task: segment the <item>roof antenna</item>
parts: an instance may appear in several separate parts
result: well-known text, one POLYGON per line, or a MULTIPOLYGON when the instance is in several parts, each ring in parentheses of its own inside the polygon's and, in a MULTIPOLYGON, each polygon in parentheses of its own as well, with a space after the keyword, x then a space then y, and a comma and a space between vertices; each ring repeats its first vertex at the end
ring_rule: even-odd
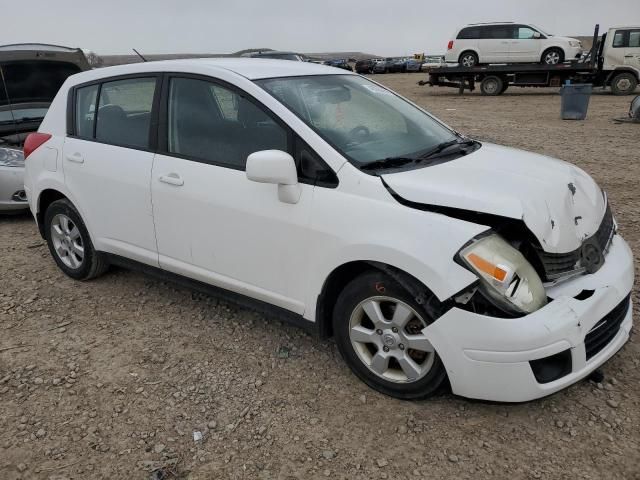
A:
POLYGON ((134 48, 131 49, 141 58, 143 62, 147 62, 148 60, 134 48))

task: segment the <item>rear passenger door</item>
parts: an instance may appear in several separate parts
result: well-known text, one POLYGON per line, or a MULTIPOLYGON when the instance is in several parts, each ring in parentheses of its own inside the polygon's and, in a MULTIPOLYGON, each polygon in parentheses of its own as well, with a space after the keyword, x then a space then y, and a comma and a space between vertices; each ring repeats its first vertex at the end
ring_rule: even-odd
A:
POLYGON ((152 127, 153 107, 159 92, 157 76, 143 76, 109 79, 97 83, 81 85, 75 88, 69 118, 68 132, 63 151, 63 166, 66 184, 91 234, 95 247, 99 250, 124 256, 152 265, 157 265, 157 251, 151 204, 150 183, 156 136, 152 127))
POLYGON ((307 250, 303 247, 309 244, 309 222, 314 187, 310 184, 301 184, 302 193, 299 202, 293 205, 278 200, 277 186, 249 181, 245 175, 246 156, 257 151, 275 149, 294 153, 295 141, 293 133, 262 105, 237 88, 205 77, 174 76, 164 81, 159 152, 155 157, 151 185, 160 264, 164 269, 277 305, 300 314, 304 311, 304 284, 307 250))

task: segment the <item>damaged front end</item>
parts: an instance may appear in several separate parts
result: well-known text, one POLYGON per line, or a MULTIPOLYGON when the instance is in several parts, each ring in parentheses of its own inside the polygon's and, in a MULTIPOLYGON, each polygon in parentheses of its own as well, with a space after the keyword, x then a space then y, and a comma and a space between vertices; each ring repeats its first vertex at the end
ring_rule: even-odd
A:
POLYGON ((577 275, 597 272, 602 266, 617 229, 610 207, 606 202, 605 212, 595 233, 586 237, 578 248, 565 253, 547 252, 524 221, 487 213, 413 202, 403 198, 382 180, 387 189, 398 202, 412 208, 441 214, 461 220, 487 226, 487 231, 470 241, 459 251, 454 260, 477 275, 478 280, 452 298, 457 306, 470 312, 500 318, 512 318, 524 316, 540 308, 553 299, 546 294, 547 290, 577 275), (493 248, 482 248, 488 245, 493 248))

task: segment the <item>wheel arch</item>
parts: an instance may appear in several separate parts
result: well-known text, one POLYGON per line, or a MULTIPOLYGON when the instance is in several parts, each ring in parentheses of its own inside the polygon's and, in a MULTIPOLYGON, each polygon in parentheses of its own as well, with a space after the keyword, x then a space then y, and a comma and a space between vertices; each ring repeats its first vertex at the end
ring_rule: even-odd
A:
POLYGON ((46 188, 41 191, 38 197, 37 204, 36 216, 38 228, 41 236, 45 239, 44 222, 44 216, 47 209, 52 202, 62 199, 68 199, 68 197, 60 191, 54 188, 46 188))
POLYGON ((416 277, 399 268, 383 262, 363 260, 355 260, 343 264, 335 268, 328 276, 324 282, 316 303, 315 321, 317 322, 318 331, 322 337, 333 337, 332 319, 335 305, 339 295, 350 281, 366 272, 377 271, 383 272, 389 275, 412 295, 418 303, 423 304, 426 296, 436 297, 432 290, 416 277), (419 285, 420 289, 416 289, 413 285, 419 285))
POLYGON ((640 83, 640 71, 632 67, 626 66, 619 66, 610 72, 607 77, 605 83, 606 86, 610 86, 612 81, 618 74, 623 73, 630 73, 635 76, 636 80, 640 83))
POLYGON ((540 57, 541 62, 543 60, 545 55, 551 50, 558 50, 562 52, 563 60, 564 62, 567 58, 567 52, 566 52, 564 47, 560 45, 550 45, 546 47, 545 47, 540 56, 540 57))
POLYGON ((473 53, 476 57, 478 59, 478 63, 480 63, 482 59, 481 58, 480 54, 476 48, 474 47, 467 47, 469 48, 464 48, 458 55, 458 61, 460 61, 461 57, 466 53, 473 53))

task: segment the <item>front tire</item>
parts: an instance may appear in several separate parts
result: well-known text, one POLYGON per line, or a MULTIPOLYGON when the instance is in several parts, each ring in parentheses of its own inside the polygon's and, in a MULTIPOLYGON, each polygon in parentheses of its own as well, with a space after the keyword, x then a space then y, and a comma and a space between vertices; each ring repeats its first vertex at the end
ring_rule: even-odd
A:
POLYGON ((560 64, 564 62, 564 50, 557 48, 551 48, 543 52, 541 59, 541 63, 547 65, 555 65, 560 64))
POLYGON ((635 90, 638 84, 636 77, 632 73, 628 72, 622 72, 613 77, 611 84, 611 90, 614 95, 625 95, 632 94, 635 90))
POLYGON ((50 252, 59 268, 68 276, 77 280, 87 280, 97 277, 106 271, 109 265, 107 260, 103 254, 95 250, 83 220, 77 210, 69 200, 61 199, 50 204, 45 213, 44 220, 44 226, 45 236, 50 252))
MULTIPOLYGON (((354 374, 370 387, 384 394, 401 399, 419 399, 429 397, 439 390, 446 377, 446 371, 439 356, 422 330, 436 320, 427 311, 426 305, 432 306, 438 301, 430 294, 426 302, 418 303, 415 298, 392 277, 379 271, 371 271, 352 280, 338 297, 333 316, 333 331, 339 351, 354 374)), ((425 289, 416 282, 408 279, 415 287, 410 290, 425 289)))

